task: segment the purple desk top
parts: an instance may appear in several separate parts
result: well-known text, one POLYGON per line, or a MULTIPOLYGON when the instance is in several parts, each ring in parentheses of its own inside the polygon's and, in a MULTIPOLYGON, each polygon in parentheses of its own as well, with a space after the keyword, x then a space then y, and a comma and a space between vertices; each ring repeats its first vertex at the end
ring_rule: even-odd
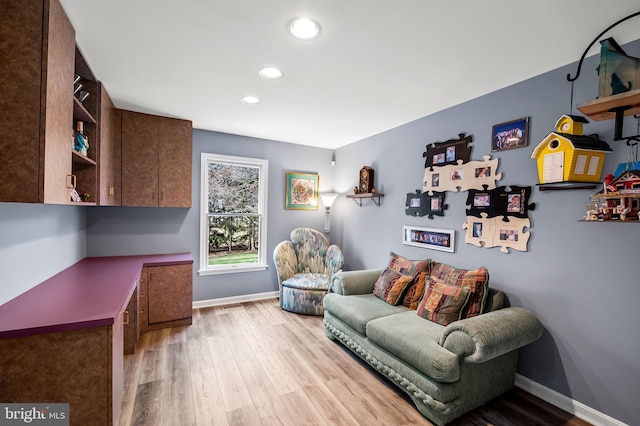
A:
POLYGON ((158 266, 194 263, 191 253, 177 254, 106 257, 87 257, 6 303, 0 306, 0 339, 18 337, 55 332, 75 330, 85 328, 112 325, 118 315, 125 307, 136 286, 136 280, 139 276, 143 266, 158 266))

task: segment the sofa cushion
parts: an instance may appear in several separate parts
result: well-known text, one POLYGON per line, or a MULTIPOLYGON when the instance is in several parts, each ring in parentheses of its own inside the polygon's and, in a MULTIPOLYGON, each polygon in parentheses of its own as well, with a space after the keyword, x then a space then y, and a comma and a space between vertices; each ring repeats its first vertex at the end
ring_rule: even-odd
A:
POLYGON ((484 308, 486 297, 488 290, 489 274, 487 269, 484 266, 474 270, 458 269, 442 263, 434 263, 431 269, 430 276, 438 279, 447 284, 460 286, 469 287, 471 292, 468 303, 463 310, 462 319, 476 316, 484 312, 484 308))
POLYGON ((282 282, 283 287, 312 290, 328 290, 329 286, 329 275, 314 273, 300 273, 282 282))
POLYGON ((423 318, 445 326, 452 322, 460 319, 464 307, 467 303, 470 293, 469 287, 463 287, 446 284, 430 276, 427 280, 427 288, 417 310, 417 315, 423 318))
POLYGON ((324 309, 328 311, 362 335, 366 335, 366 325, 369 321, 386 316, 407 311, 408 309, 402 305, 394 306, 386 303, 372 294, 345 296, 333 293, 330 293, 325 296, 323 301, 324 309))
POLYGON ((459 380, 459 361, 456 355, 439 345, 439 341, 444 330, 443 326, 423 319, 411 310, 369 321, 366 326, 367 339, 383 348, 433 379, 437 381, 450 383, 459 380))
POLYGON ((485 305, 483 313, 495 311, 509 306, 508 300, 504 292, 502 291, 489 288, 485 303, 485 305))
POLYGON ((414 279, 407 290, 403 299, 402 304, 408 308, 412 310, 416 310, 423 295, 425 290, 426 280, 428 276, 429 272, 420 272, 414 279))
POLYGON ((374 285, 373 294, 391 305, 396 305, 401 302, 401 298, 412 279, 412 276, 402 274, 392 269, 386 268, 381 274, 374 285))

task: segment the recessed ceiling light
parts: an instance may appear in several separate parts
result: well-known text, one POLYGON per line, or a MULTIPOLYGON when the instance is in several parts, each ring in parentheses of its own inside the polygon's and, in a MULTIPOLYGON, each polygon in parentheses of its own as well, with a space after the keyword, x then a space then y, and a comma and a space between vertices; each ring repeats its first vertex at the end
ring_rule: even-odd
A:
POLYGON ((265 68, 261 68, 258 72, 261 77, 265 79, 279 79, 283 77, 283 72, 280 70, 276 68, 272 67, 263 67, 265 68))
POLYGON ((252 96, 245 96, 240 100, 244 103, 251 104, 256 104, 260 103, 260 99, 256 97, 252 96))
POLYGON ((295 18, 289 22, 288 28, 290 33, 295 37, 300 39, 307 40, 311 39, 317 36, 320 30, 320 26, 318 22, 314 20, 307 18, 295 18))

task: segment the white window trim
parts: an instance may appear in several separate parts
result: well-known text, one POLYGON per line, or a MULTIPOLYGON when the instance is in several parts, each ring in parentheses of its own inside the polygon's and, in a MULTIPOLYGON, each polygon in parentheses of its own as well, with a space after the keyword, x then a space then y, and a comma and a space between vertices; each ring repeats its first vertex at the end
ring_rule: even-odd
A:
POLYGON ((266 250, 267 242, 267 214, 268 160, 207 153, 201 153, 201 166, 200 173, 201 177, 200 226, 200 262, 198 275, 209 275, 258 271, 268 269, 266 250), (246 166, 256 167, 260 168, 260 181, 259 212, 261 212, 261 219, 258 264, 208 266, 208 178, 207 165, 209 161, 246 166))

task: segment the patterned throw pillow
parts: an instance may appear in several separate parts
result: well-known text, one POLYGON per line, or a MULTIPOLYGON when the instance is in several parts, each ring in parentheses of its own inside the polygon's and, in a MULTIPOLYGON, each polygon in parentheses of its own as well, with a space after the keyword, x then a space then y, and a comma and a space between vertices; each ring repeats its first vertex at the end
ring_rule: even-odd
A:
POLYGON ((427 280, 427 288, 417 310, 417 314, 421 317, 431 321, 445 326, 452 322, 460 319, 464 308, 468 301, 471 293, 469 287, 465 287, 453 285, 448 285, 438 280, 429 277, 427 280))
POLYGON ((419 260, 410 260, 403 257, 393 252, 391 252, 389 257, 388 268, 409 276, 414 277, 421 272, 429 272, 432 263, 431 259, 419 260))
POLYGON ((418 304, 424 292, 424 282, 419 282, 420 274, 424 272, 429 273, 432 263, 431 259, 417 260, 413 260, 407 259, 391 251, 390 253, 388 268, 412 277, 412 281, 403 301, 403 305, 413 310, 417 309, 418 304))
POLYGON ((403 305, 407 307, 412 310, 416 310, 422 297, 424 293, 426 280, 430 274, 427 272, 420 272, 418 276, 411 283, 407 291, 403 300, 403 305))
POLYGON ((462 318, 469 318, 479 315, 484 312, 484 306, 488 292, 489 272, 484 266, 474 270, 457 269, 442 263, 434 263, 431 269, 430 276, 439 280, 449 285, 455 285, 461 287, 468 287, 470 291, 469 301, 464 309, 462 313, 462 318))
POLYGON ((396 271, 386 268, 382 273, 374 285, 373 294, 391 305, 398 305, 405 290, 411 281, 412 277, 407 275, 402 274, 396 271))

